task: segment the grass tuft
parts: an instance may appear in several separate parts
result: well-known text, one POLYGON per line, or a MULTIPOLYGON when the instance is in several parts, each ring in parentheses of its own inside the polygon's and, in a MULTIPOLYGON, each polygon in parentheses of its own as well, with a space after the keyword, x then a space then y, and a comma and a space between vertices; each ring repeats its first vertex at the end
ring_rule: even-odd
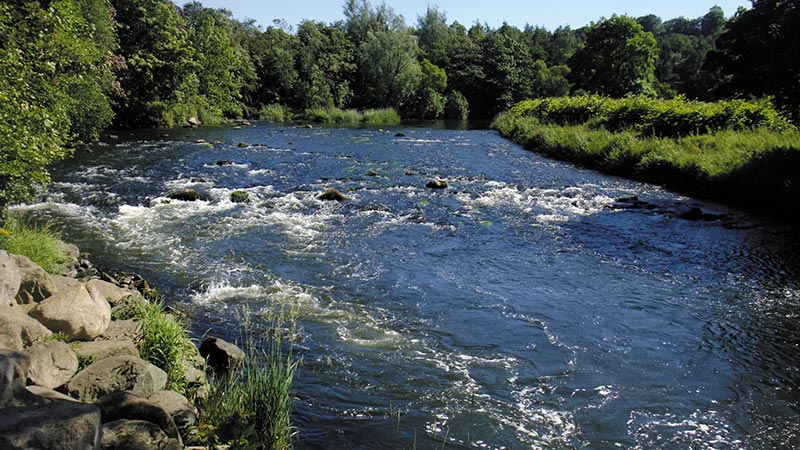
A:
POLYGON ((200 413, 198 429, 208 447, 224 442, 230 444, 232 448, 275 449, 288 449, 292 447, 293 429, 291 423, 292 400, 291 387, 297 368, 297 362, 293 360, 292 350, 284 351, 284 333, 294 331, 294 319, 281 313, 267 319, 272 325, 264 334, 255 335, 249 311, 244 310, 241 321, 245 338, 246 357, 241 368, 230 376, 215 376, 211 378, 209 393, 199 406, 200 413))
POLYGON ((55 230, 52 224, 48 222, 43 225, 38 225, 25 221, 15 214, 6 214, 3 227, 0 231, 0 248, 10 253, 25 256, 29 258, 50 274, 59 274, 64 270, 69 260, 68 253, 64 250, 61 240, 61 234, 55 230))
POLYGON ((137 344, 142 358, 167 372, 168 379, 166 388, 187 396, 187 381, 184 374, 184 362, 190 358, 193 347, 186 331, 180 323, 164 311, 163 303, 158 300, 137 305, 137 316, 142 319, 141 332, 137 344))

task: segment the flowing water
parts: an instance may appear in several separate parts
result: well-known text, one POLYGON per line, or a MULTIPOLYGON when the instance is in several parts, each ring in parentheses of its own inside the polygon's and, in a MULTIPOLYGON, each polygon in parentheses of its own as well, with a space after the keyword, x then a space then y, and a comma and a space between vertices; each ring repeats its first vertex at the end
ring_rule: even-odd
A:
POLYGON ((143 274, 165 294, 169 303, 187 312, 197 337, 208 331, 232 340, 238 338, 237 311, 246 304, 255 315, 281 306, 297 313, 296 357, 302 360, 294 387, 298 449, 373 449, 688 448, 743 449, 790 448, 800 446, 800 321, 800 245, 792 228, 641 184, 593 173, 528 152, 488 131, 404 127, 390 130, 341 128, 298 129, 260 123, 244 128, 125 132, 63 164, 42 203, 23 208, 30 215, 64 224, 67 238, 93 254, 98 265, 143 274), (167 193, 193 187, 209 197, 197 202, 165 201, 167 193), (688 221, 678 216, 695 205, 720 217, 713 221, 688 221), (342 203, 317 199, 327 188, 337 188, 350 198, 342 203), (251 201, 239 205, 228 198, 233 190, 246 190, 251 201), (431 190, 425 184, 436 177, 448 180, 448 190, 431 190), (211 148, 194 140, 226 142, 211 148), (642 203, 614 201, 636 195, 642 203))

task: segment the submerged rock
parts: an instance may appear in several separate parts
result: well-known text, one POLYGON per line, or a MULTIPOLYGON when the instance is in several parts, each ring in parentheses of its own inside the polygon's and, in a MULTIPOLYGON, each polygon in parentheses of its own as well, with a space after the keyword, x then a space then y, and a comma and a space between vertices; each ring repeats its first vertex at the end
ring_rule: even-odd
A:
POLYGON ((236 145, 240 148, 246 148, 250 146, 248 143, 242 142, 240 142, 236 145))
POLYGON ((430 189, 445 189, 449 186, 448 185, 447 181, 438 179, 435 179, 427 183, 426 187, 430 189))
POLYGON ((248 201, 249 199, 249 193, 244 191, 235 191, 230 194, 230 198, 231 202, 236 203, 244 203, 248 201))
POLYGON ((317 198, 324 201, 344 201, 348 199, 346 196, 336 189, 330 189, 322 193, 317 198))
POLYGON ((722 215, 713 214, 704 212, 701 208, 694 207, 679 215, 680 218, 691 221, 715 221, 720 220, 725 217, 722 215))
POLYGON ((182 189, 182 190, 171 192, 166 196, 170 199, 182 201, 196 201, 201 199, 201 194, 197 191, 193 189, 182 189))

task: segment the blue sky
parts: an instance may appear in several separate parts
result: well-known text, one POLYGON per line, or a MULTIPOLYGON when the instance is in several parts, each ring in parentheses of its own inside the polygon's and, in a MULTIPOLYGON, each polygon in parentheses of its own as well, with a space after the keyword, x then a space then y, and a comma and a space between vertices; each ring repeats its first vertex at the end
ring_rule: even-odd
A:
MULTIPOLYGON (((657 1, 627 0, 486 0, 479 1, 459 0, 386 0, 387 4, 394 8, 395 12, 404 16, 408 25, 416 24, 417 16, 424 14, 429 4, 438 6, 440 11, 445 12, 449 22, 456 20, 468 26, 478 20, 494 27, 500 26, 504 21, 521 28, 527 23, 534 25, 542 25, 551 30, 561 25, 567 25, 577 28, 604 17, 609 17, 614 14, 625 14, 635 17, 653 13, 665 20, 682 16, 689 18, 702 17, 714 4, 721 7, 729 17, 741 6, 750 7, 751 3, 747 0, 661 0, 657 1)), ((265 27, 271 25, 274 19, 284 19, 291 25, 297 25, 303 18, 331 23, 343 18, 343 0, 200 0, 205 6, 230 9, 237 19, 252 18, 265 27)), ((379 4, 380 0, 371 0, 372 5, 379 4)))

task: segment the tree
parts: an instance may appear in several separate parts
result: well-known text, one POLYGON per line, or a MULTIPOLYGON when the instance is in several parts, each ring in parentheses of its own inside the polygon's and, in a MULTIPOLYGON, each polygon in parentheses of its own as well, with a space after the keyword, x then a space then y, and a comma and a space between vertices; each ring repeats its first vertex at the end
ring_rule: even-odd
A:
POLYGON ((297 69, 300 80, 299 89, 304 108, 323 107, 333 107, 344 108, 352 96, 350 81, 356 68, 353 44, 348 40, 344 32, 339 29, 320 22, 305 21, 300 24, 297 33, 299 47, 297 69))
POLYGON ((614 16, 590 26, 586 33, 586 44, 571 57, 568 64, 572 70, 571 79, 576 88, 616 97, 651 92, 654 80, 654 70, 657 57, 657 48, 655 39, 652 34, 644 31, 641 25, 628 16, 614 16))
POLYGON ((167 0, 111 0, 120 26, 118 32, 121 52, 126 61, 126 68, 120 72, 120 81, 127 97, 117 106, 117 123, 122 126, 175 126, 192 116, 197 116, 205 101, 199 94, 198 66, 194 49, 190 43, 190 31, 185 20, 179 14, 174 4, 167 0))
POLYGON ((360 100, 361 105, 367 107, 401 107, 404 100, 416 91, 420 81, 420 67, 416 57, 418 49, 415 37, 406 29, 369 32, 366 41, 362 43, 358 50, 359 71, 361 78, 363 90, 360 100))
POLYGON ((753 6, 751 10, 740 10, 726 26, 726 31, 721 34, 717 41, 717 51, 710 57, 714 66, 719 67, 724 77, 723 93, 739 97, 756 96, 772 96, 778 107, 791 116, 796 122, 800 120, 800 3, 796 0, 752 0, 753 6))
POLYGON ((525 42, 524 36, 520 30, 505 23, 502 27, 487 34, 481 45, 484 55, 484 71, 486 75, 486 84, 484 92, 493 107, 486 112, 492 115, 509 108, 515 103, 534 96, 534 62, 531 57, 529 49, 525 42))
POLYGON ((255 76, 255 69, 249 55, 238 38, 236 22, 229 10, 206 8, 196 1, 183 6, 183 15, 191 28, 190 40, 193 45, 198 65, 199 94, 205 97, 208 103, 204 118, 204 122, 216 122, 225 117, 243 117, 245 108, 242 99, 246 84, 254 82, 255 76))
POLYGON ((114 90, 112 70, 116 43, 114 36, 111 10, 103 0, 58 0, 43 6, 39 1, 0 2, 0 114, 0 165, 0 208, 30 198, 36 186, 49 182, 48 165, 69 155, 66 145, 74 141, 95 139, 101 130, 110 124, 113 116, 109 97, 114 90))
POLYGON ((418 38, 418 45, 427 59, 434 64, 443 67, 447 64, 447 53, 451 45, 452 37, 452 30, 447 24, 446 15, 440 11, 435 7, 428 6, 425 16, 418 17, 417 24, 415 32, 418 38))
POLYGON ((287 104, 291 106, 298 106, 297 93, 298 74, 295 65, 299 43, 295 36, 278 27, 269 27, 264 32, 254 31, 249 35, 246 46, 254 65, 257 79, 255 86, 250 88, 251 106, 257 110, 265 105, 274 104, 287 104))

